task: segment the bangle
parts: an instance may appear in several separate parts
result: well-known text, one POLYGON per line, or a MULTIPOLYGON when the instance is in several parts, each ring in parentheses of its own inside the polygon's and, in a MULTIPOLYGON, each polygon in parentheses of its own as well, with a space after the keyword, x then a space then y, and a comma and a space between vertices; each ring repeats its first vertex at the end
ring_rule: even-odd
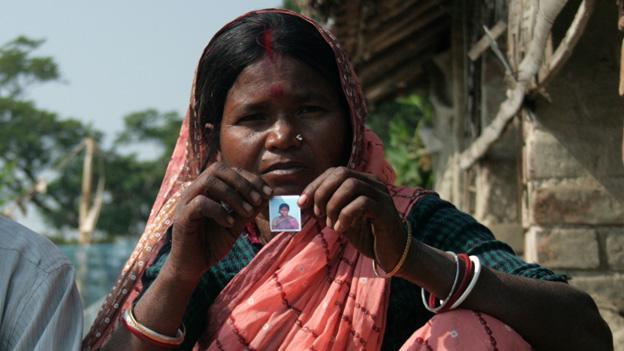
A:
POLYGON ((407 239, 405 247, 402 255, 399 260, 395 266, 390 272, 383 275, 380 275, 377 269, 376 264, 378 257, 376 250, 376 237, 374 229, 374 225, 370 224, 370 228, 373 236, 373 249, 375 258, 372 261, 372 266, 375 276, 382 278, 389 278, 395 275, 402 267, 407 258, 413 240, 412 235, 412 231, 410 223, 406 223, 407 229, 407 239))
POLYGON ((470 282, 467 288, 457 300, 451 307, 451 309, 456 308, 462 304, 471 292, 475 286, 480 274, 481 270, 481 264, 479 258, 471 254, 470 259, 474 265, 474 273, 470 282))
POLYGON ((441 305, 435 308, 435 297, 432 293, 429 298, 433 297, 433 303, 431 303, 431 298, 428 303, 426 296, 426 292, 424 288, 421 288, 421 295, 423 303, 426 309, 433 313, 437 313, 438 312, 448 305, 448 304, 455 292, 459 278, 461 268, 459 258, 458 260, 458 255, 451 251, 447 251, 447 253, 451 254, 454 260, 456 267, 455 275, 453 283, 451 288, 445 300, 440 300, 441 305))
POLYGON ((174 337, 164 335, 150 329, 137 321, 136 321, 131 306, 123 313, 123 321, 126 328, 134 335, 140 339, 149 343, 165 348, 178 348, 183 343, 185 336, 185 328, 183 323, 181 328, 177 330, 177 335, 174 337))
POLYGON ((463 262, 464 266, 463 276, 457 289, 451 297, 450 297, 446 308, 441 311, 442 312, 454 308, 452 307, 458 299, 464 292, 467 287, 473 276, 473 265, 468 255, 464 253, 459 253, 458 257, 461 262, 463 262))

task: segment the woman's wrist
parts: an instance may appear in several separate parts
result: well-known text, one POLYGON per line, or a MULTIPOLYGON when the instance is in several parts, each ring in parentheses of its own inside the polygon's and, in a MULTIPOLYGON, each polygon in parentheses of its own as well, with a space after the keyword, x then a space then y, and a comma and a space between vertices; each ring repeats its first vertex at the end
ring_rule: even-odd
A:
POLYGON ((165 284, 174 284, 181 287, 188 287, 194 289, 198 284, 206 270, 190 269, 183 264, 179 264, 176 260, 171 257, 169 257, 163 266, 159 275, 165 284))
MULTIPOLYGON (((399 228, 391 232, 397 237, 390 240, 392 247, 386 249, 387 254, 380 256, 377 251, 376 239, 373 244, 374 250, 374 261, 379 262, 386 273, 386 274, 382 276, 388 277, 397 275, 404 269, 403 267, 410 254, 413 241, 411 230, 408 223, 403 223, 399 228)), ((373 269, 376 275, 380 276, 377 269, 376 264, 373 264, 373 269)), ((371 225, 371 229, 374 234, 374 229, 371 225)), ((376 238, 375 233, 372 237, 376 238)))
POLYGON ((410 249, 400 270, 396 273, 396 277, 415 283, 419 280, 417 276, 417 272, 414 268, 418 266, 418 257, 419 253, 422 249, 422 243, 414 238, 408 238, 412 241, 410 249))
MULTIPOLYGON (((385 228, 394 228, 383 230, 384 226, 382 226, 382 231, 377 232, 374 225, 371 223, 367 226, 373 238, 372 249, 372 258, 376 263, 377 267, 383 269, 384 272, 389 273, 398 266, 406 247, 408 235, 405 226, 399 224, 393 227, 385 226, 385 228)), ((395 275, 399 273, 396 271, 395 275)), ((399 267, 401 271, 403 269, 399 267)))
MULTIPOLYGON (((179 274, 176 270, 171 261, 167 260, 160 271, 157 278, 150 286, 133 308, 133 316, 135 321, 142 326, 159 334, 172 337, 177 335, 183 323, 183 317, 192 295, 195 290, 201 276, 194 276, 183 274, 179 274)), ((130 330, 135 328, 126 328, 129 333, 135 334, 130 330)))
POLYGON ((431 247, 418 240, 413 239, 412 247, 401 270, 395 275, 406 280, 433 293, 437 296, 445 296, 450 290, 452 285, 455 272, 455 264, 452 257, 448 254, 444 252, 431 247))

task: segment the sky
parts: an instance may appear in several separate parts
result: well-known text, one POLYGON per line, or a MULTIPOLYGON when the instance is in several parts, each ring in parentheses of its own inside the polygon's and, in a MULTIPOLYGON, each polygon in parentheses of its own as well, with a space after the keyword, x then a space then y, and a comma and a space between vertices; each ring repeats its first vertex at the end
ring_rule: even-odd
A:
MULTIPOLYGON (((0 9, 0 45, 22 35, 37 39, 45 39, 45 43, 34 53, 38 56, 52 56, 59 66, 63 82, 46 84, 31 88, 28 96, 40 107, 55 112, 60 116, 77 118, 106 133, 108 142, 123 128, 123 115, 153 107, 162 112, 175 111, 182 115, 186 111, 195 67, 204 47, 215 32, 228 22, 249 10, 281 6, 282 0, 229 0, 225 1, 199 0, 169 1, 160 0, 102 1, 67 0, 14 0, 2 2, 0 9)), ((18 217, 19 221, 41 232, 45 227, 32 209, 26 218, 18 217)))
POLYGON ((281 0, 237 0, 217 1, 203 0, 167 1, 159 0, 105 1, 59 0, 54 1, 15 0, 3 2, 0 13, 0 45, 20 35, 46 40, 36 55, 52 56, 60 66, 63 83, 47 83, 32 89, 29 95, 38 105, 62 116, 80 119, 105 132, 110 140, 113 133, 123 129, 123 115, 153 107, 161 111, 178 111, 181 115, 186 110, 194 70, 203 48, 215 32, 229 21, 249 10, 281 6, 281 0))

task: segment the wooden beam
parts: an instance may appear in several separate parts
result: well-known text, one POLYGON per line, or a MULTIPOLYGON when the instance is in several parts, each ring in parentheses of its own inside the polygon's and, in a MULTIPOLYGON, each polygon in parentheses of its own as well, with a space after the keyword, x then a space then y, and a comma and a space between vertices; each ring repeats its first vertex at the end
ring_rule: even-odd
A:
POLYGON ((624 0, 617 0, 618 14, 619 18, 618 23, 618 27, 620 31, 624 31, 624 0))
POLYGON ((89 137, 84 139, 85 147, 85 154, 83 163, 82 186, 79 209, 79 242, 82 244, 90 243, 92 233, 86 228, 85 224, 88 214, 91 201, 92 189, 92 178, 93 174, 92 167, 93 156, 95 151, 95 140, 89 137))
POLYGON ((624 96, 624 39, 623 39, 621 47, 621 53, 620 72, 619 92, 619 96, 624 96))
POLYGON ((391 46, 395 45, 406 38, 414 35, 419 30, 424 28, 433 22, 444 16, 447 12, 444 8, 439 6, 436 1, 428 1, 416 8, 413 12, 406 16, 402 16, 400 20, 385 27, 377 31, 378 35, 368 41, 366 53, 371 56, 374 56, 391 46))
POLYGON ((539 70, 544 56, 544 49, 549 38, 551 29, 556 18, 568 0, 553 0, 543 4, 537 11, 537 19, 533 37, 529 44, 529 48, 525 56, 520 63, 518 71, 517 82, 513 88, 508 91, 507 98, 502 104, 494 120, 487 126, 479 137, 465 150, 461 154, 459 158, 459 164, 461 169, 465 170, 469 168, 483 156, 486 154, 489 148, 502 134, 506 126, 518 112, 522 106, 524 98, 527 92, 531 88, 532 81, 539 70))
POLYGON ((573 20, 564 37, 555 51, 549 59, 544 64, 544 72, 538 85, 540 87, 545 86, 558 72, 568 60, 580 38, 584 32, 590 17, 595 7, 596 0, 583 0, 579 7, 573 20))
POLYGON ((452 137, 451 141, 453 149, 451 166, 452 182, 451 201, 460 209, 465 209, 466 202, 463 197, 463 189, 465 173, 459 166, 458 157, 459 153, 463 150, 465 141, 465 122, 467 106, 466 93, 466 61, 465 56, 467 24, 466 14, 467 5, 465 0, 453 0, 452 19, 451 48, 451 60, 453 108, 453 118, 451 123, 452 137))
POLYGON ((417 62, 413 62, 414 65, 404 66, 400 69, 395 71, 385 79, 380 81, 375 84, 368 85, 364 92, 367 100, 370 104, 374 104, 391 96, 395 96, 399 91, 403 90, 420 77, 422 76, 422 66, 417 62))
POLYGON ((400 46, 385 52, 380 56, 376 56, 368 62, 362 63, 359 68, 359 76, 364 86, 372 84, 379 80, 388 80, 389 73, 403 66, 408 66, 413 67, 415 60, 422 61, 422 56, 432 57, 434 47, 440 42, 440 38, 448 29, 449 25, 448 21, 442 21, 431 27, 424 33, 411 39, 406 39, 400 46))
MULTIPOLYGON (((491 39, 488 35, 484 35, 478 42, 474 44, 472 48, 469 50, 468 55, 471 61, 476 61, 491 45, 491 39)), ((508 25, 503 21, 499 21, 495 26, 491 28, 490 32, 493 39, 495 40, 501 36, 505 31, 508 25)))

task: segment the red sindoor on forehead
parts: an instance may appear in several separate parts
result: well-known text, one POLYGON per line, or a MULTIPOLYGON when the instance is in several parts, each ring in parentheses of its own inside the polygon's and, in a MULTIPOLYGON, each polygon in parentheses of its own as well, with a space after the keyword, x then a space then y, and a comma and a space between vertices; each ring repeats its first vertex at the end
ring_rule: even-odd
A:
POLYGON ((273 46, 272 29, 270 28, 266 28, 263 34, 263 45, 266 51, 266 53, 268 57, 272 62, 273 60, 273 46))
MULTIPOLYGON (((266 50, 266 54, 272 64, 271 66, 275 65, 274 56, 272 29, 267 27, 263 33, 263 46, 266 50)), ((272 98, 279 98, 283 96, 284 92, 283 86, 280 84, 273 84, 270 89, 270 93, 272 98)), ((272 68, 275 69, 275 67, 272 68)))
POLYGON ((279 98, 283 96, 284 92, 284 90, 281 84, 273 84, 270 89, 270 91, 271 97, 275 98, 279 98))

